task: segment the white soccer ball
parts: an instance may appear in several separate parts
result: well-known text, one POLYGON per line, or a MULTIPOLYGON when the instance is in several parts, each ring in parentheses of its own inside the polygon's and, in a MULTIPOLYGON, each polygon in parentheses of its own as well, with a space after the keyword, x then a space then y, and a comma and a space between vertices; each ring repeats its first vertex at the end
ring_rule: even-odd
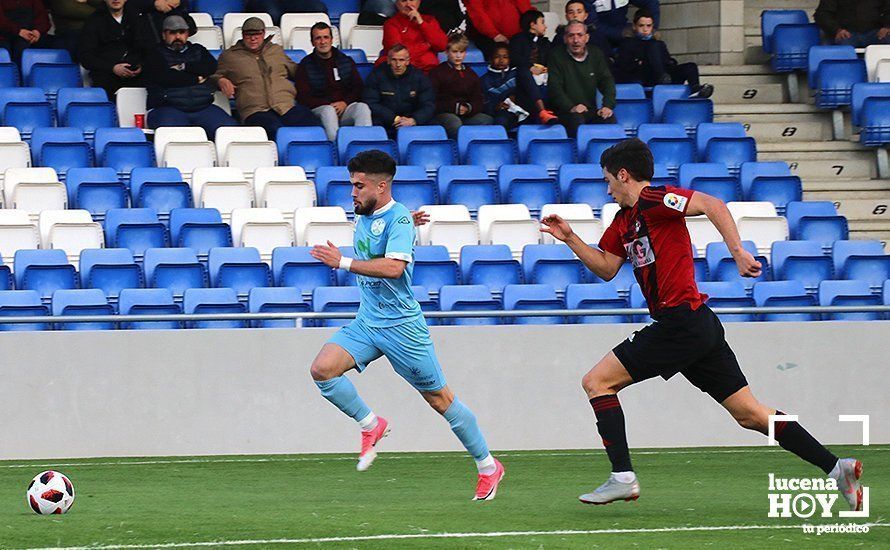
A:
POLYGON ((31 509, 37 514, 65 514, 73 504, 75 497, 73 485, 67 477, 59 472, 49 470, 39 474, 31 481, 26 494, 26 500, 31 509))

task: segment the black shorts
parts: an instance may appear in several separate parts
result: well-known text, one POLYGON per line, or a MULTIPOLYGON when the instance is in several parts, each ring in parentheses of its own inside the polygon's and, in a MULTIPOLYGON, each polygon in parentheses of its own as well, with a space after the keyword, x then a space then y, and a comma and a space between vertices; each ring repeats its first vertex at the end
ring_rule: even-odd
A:
POLYGON ((612 350, 636 383, 659 375, 666 380, 679 372, 694 385, 720 403, 748 384, 735 356, 725 339, 724 329, 718 318, 706 305, 701 305, 696 311, 684 305, 660 312, 652 318, 656 321, 637 331, 612 350))

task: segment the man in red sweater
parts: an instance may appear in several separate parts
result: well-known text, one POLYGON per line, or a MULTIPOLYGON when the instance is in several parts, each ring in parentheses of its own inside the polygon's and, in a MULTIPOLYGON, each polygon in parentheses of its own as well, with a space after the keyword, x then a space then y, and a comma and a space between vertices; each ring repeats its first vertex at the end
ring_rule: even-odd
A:
POLYGON ((446 51, 448 59, 430 72, 430 77, 436 97, 436 112, 435 121, 444 127, 449 138, 456 139, 459 128, 463 125, 493 125, 494 119, 484 112, 484 102, 480 77, 463 63, 469 42, 464 34, 451 34, 446 51))
MULTIPOLYGON (((433 15, 423 15, 418 11, 421 0, 395 0, 395 5, 398 13, 387 20, 383 26, 383 50, 388 51, 397 44, 402 44, 409 50, 411 65, 427 73, 439 64, 437 53, 444 50, 447 44, 447 37, 433 15)), ((385 54, 378 59, 376 64, 380 65, 386 61, 385 54)))
POLYGON ((521 14, 531 9, 530 0, 465 0, 469 23, 469 35, 472 40, 483 52, 488 59, 495 43, 508 43, 510 38, 522 31, 520 24, 520 18, 521 14))
POLYGON ((48 36, 50 25, 48 15, 42 0, 0 0, 0 46, 9 50, 13 59, 19 64, 23 49, 34 47, 41 47, 50 48, 54 47, 53 38, 48 36))

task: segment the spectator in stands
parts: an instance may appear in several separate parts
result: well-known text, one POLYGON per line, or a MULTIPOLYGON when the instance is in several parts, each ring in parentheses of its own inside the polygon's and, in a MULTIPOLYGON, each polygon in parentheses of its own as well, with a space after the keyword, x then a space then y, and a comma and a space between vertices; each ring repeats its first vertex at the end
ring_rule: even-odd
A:
POLYGON ((221 54, 216 73, 210 78, 228 98, 234 97, 239 114, 243 123, 249 126, 262 126, 266 131, 270 140, 274 140, 278 129, 284 126, 320 126, 320 121, 308 108, 295 103, 296 90, 292 81, 296 76, 298 66, 286 54, 283 48, 265 37, 266 28, 264 22, 256 17, 250 17, 242 24, 242 39, 221 54))
POLYGON ((851 45, 855 47, 866 47, 873 44, 890 44, 890 1, 884 0, 820 0, 814 15, 814 20, 830 40, 839 45, 851 45))
POLYGON ((486 113, 493 117, 494 123, 503 126, 508 132, 513 130, 519 123, 528 118, 529 113, 517 104, 517 96, 518 92, 516 75, 517 69, 510 66, 509 45, 501 43, 495 45, 491 56, 488 70, 481 78, 484 96, 484 109, 486 113))
POLYGON ((616 101, 615 84, 605 59, 598 49, 587 47, 589 36, 586 25, 578 21, 573 21, 566 25, 564 36, 566 48, 554 48, 549 60, 549 78, 548 83, 549 101, 570 136, 576 136, 578 126, 587 123, 616 123, 613 111, 616 101), (597 107, 596 91, 601 91, 603 97, 601 109, 597 107))
POLYGON ((493 118, 484 112, 484 103, 481 82, 477 74, 463 63, 469 42, 465 35, 458 33, 450 35, 446 51, 448 59, 430 72, 430 78, 435 96, 436 110, 435 121, 443 127, 450 138, 456 138, 459 128, 463 125, 487 125, 493 123, 493 118))
POLYGON ((520 22, 520 15, 531 9, 530 0, 465 0, 468 18, 469 35, 472 40, 483 52, 489 58, 496 43, 508 43, 510 38, 521 31, 520 22))
POLYGON ((189 27, 189 36, 196 33, 196 25, 189 13, 189 7, 188 0, 129 0, 131 7, 139 13, 139 39, 146 51, 153 50, 155 46, 162 43, 162 28, 165 18, 171 15, 178 15, 184 19, 189 27))
POLYGON ((660 84, 681 84, 688 83, 691 91, 690 97, 709 98, 713 92, 713 85, 700 83, 698 66, 694 63, 678 63, 676 59, 672 58, 664 42, 654 37, 654 20, 649 10, 641 9, 634 14, 634 36, 625 38, 620 43, 614 67, 615 81, 622 83, 638 83, 648 87, 660 84))
POLYGON ((409 49, 404 45, 396 44, 387 51, 387 63, 375 68, 366 81, 364 91, 364 101, 371 109, 374 125, 383 126, 391 136, 395 136, 399 128, 411 126, 424 125, 431 121, 435 112, 435 97, 429 78, 419 69, 411 65, 409 49))
POLYGON ((54 37, 48 36, 50 25, 49 17, 42 0, 0 0, 0 47, 6 48, 16 63, 20 62, 22 51, 29 48, 51 48, 55 46, 54 37))
POLYGON ((281 17, 285 13, 329 13, 325 4, 322 0, 246 0, 245 5, 245 12, 252 13, 268 13, 272 19, 274 25, 279 26, 281 17))
POLYGON ((545 37, 546 27, 543 13, 537 10, 529 10, 522 14, 520 21, 523 31, 513 36, 510 41, 509 46, 510 51, 509 56, 512 65, 517 68, 516 77, 520 93, 519 97, 520 107, 535 115, 536 120, 545 124, 555 122, 557 117, 550 111, 546 109, 543 99, 545 97, 548 77, 546 64, 551 48, 551 42, 545 37))
POLYGON ((331 27, 322 21, 311 27, 310 34, 314 50, 300 61, 296 79, 297 97, 300 103, 311 109, 320 119, 330 141, 335 141, 340 125, 368 126, 372 124, 370 107, 361 101, 362 91, 362 81, 354 61, 348 56, 333 46, 333 39, 331 27))
POLYGON ((421 14, 426 15, 430 15, 434 17, 446 35, 455 32, 466 32, 466 15, 461 0, 424 0, 420 8, 421 14))
POLYGON ((142 57, 137 36, 138 13, 126 5, 126 0, 105 0, 105 6, 99 8, 84 24, 79 45, 79 58, 83 67, 90 71, 90 76, 94 86, 102 87, 113 102, 115 92, 122 87, 141 87, 143 83, 141 72, 142 57))
POLYGON ((148 92, 148 108, 147 121, 150 128, 165 126, 201 126, 212 141, 217 130, 220 126, 236 126, 237 122, 219 107, 213 104, 215 87, 208 80, 217 70, 217 60, 201 45, 188 42, 189 25, 180 15, 170 15, 162 23, 163 44, 146 53, 144 71, 148 92))
POLYGON ((617 46, 621 39, 632 34, 627 15, 630 4, 643 9, 648 9, 653 17, 655 28, 660 26, 660 5, 659 0, 593 0, 593 10, 589 12, 587 23, 593 25, 606 36, 613 46, 617 46))
MULTIPOLYGON (((396 0, 395 5, 398 12, 387 20, 383 27, 383 48, 388 51, 397 44, 401 44, 408 49, 412 65, 427 73, 439 64, 437 53, 444 50, 447 44, 447 38, 435 17, 428 15, 422 15, 419 10, 420 0, 396 0)), ((386 61, 386 56, 382 56, 377 62, 378 66, 386 61)))
POLYGON ((75 62, 78 62, 78 46, 79 38, 85 22, 96 10, 105 5, 104 0, 48 0, 48 7, 51 12, 59 47, 67 49, 75 62))
MULTIPOLYGON (((614 61, 614 53, 611 45, 607 37, 601 32, 597 28, 594 24, 588 24, 588 29, 589 39, 588 46, 598 48, 607 60, 611 69, 614 61)), ((585 3, 581 0, 568 0, 565 6, 565 16, 567 21, 574 21, 587 22, 589 18, 585 3)), ((564 43, 563 34, 565 26, 560 24, 556 29, 556 33, 553 42, 559 44, 564 43)))

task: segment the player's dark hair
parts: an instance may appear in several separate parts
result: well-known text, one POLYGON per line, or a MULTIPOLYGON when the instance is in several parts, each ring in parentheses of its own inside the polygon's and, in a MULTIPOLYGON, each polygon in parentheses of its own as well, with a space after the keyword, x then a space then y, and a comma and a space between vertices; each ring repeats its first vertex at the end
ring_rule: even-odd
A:
POLYGON ((509 56, 509 46, 504 43, 497 43, 492 47, 489 59, 489 63, 493 60, 495 55, 498 51, 503 50, 507 51, 509 56))
POLYGON ((347 167, 350 174, 357 173, 362 173, 387 176, 388 181, 393 180, 396 170, 396 162, 391 156, 381 150, 373 149, 360 152, 353 157, 348 163, 347 167))
POLYGON ((654 172, 654 159, 649 147, 639 139, 633 138, 621 142, 608 148, 601 154, 600 166, 615 177, 623 167, 636 181, 650 181, 654 172))
POLYGON ((585 3, 581 0, 569 0, 565 5, 564 10, 568 10, 569 6, 573 4, 581 4, 585 9, 585 11, 587 11, 587 7, 585 3))
POLYGON ((642 18, 649 18, 653 20, 655 19, 653 13, 649 9, 645 8, 639 8, 635 13, 633 19, 633 23, 635 24, 642 18))
POLYGON ((540 11, 536 9, 531 9, 521 14, 520 20, 520 28, 524 31, 530 31, 530 25, 536 22, 540 18, 544 17, 544 14, 540 11))
POLYGON ((332 33, 331 26, 324 22, 318 22, 311 26, 310 31, 310 37, 312 37, 314 31, 318 31, 325 30, 331 31, 331 35, 332 33))

